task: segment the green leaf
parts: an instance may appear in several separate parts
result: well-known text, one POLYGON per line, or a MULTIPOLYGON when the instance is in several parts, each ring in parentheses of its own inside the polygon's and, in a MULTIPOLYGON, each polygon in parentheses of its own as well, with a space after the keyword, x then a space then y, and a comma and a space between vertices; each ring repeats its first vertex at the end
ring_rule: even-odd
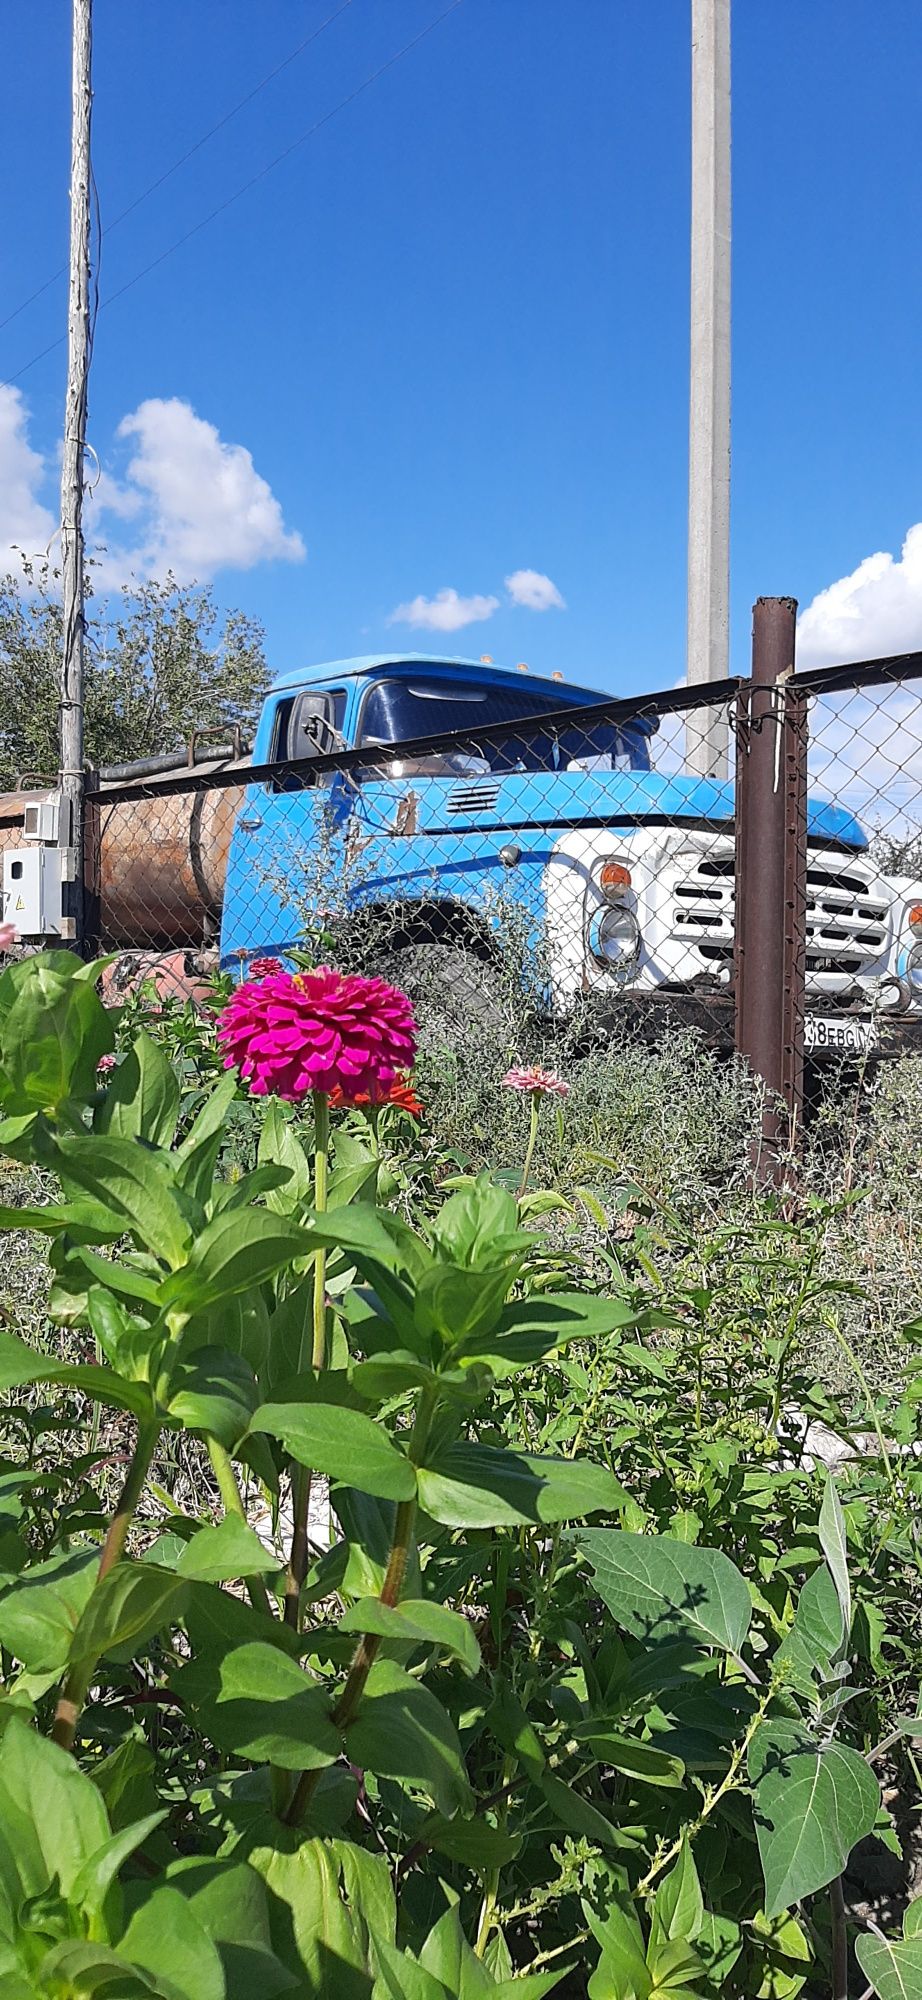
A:
POLYGON ((177 1574, 186 1579, 207 1582, 216 1582, 242 1578, 278 1569, 277 1557, 265 1549, 257 1534, 238 1516, 229 1513, 215 1526, 208 1525, 201 1527, 184 1547, 176 1566, 177 1574))
POLYGON ((574 1339, 596 1341, 605 1338, 621 1326, 636 1323, 636 1309, 626 1301, 585 1294, 556 1292, 548 1294, 535 1294, 506 1306, 490 1336, 468 1336, 453 1348, 454 1355, 479 1356, 511 1366, 520 1366, 535 1362, 574 1339))
POLYGON ((274 1164, 287 1170, 288 1178, 284 1185, 270 1192, 267 1197, 267 1207, 279 1215, 300 1215, 311 1198, 313 1183, 311 1168, 291 1122, 277 1099, 269 1099, 261 1124, 257 1156, 259 1164, 274 1164))
POLYGON ((483 1874, 506 1865, 517 1856, 522 1846, 522 1836, 492 1825, 482 1817, 465 1818, 458 1816, 448 1819, 438 1814, 431 1814, 417 1830, 417 1838, 424 1840, 427 1847, 483 1874))
POLYGON ((236 1095, 237 1079, 235 1073, 224 1076, 214 1088, 196 1117, 185 1139, 172 1155, 178 1183, 190 1198, 204 1206, 209 1197, 227 1115, 236 1095))
POLYGON ((922 1936, 922 1898, 918 1898, 905 1909, 903 1920, 903 1929, 904 1937, 908 1939, 922 1936))
POLYGON ((173 1572, 150 1563, 123 1561, 116 1564, 95 1588, 78 1623, 72 1639, 70 1657, 72 1661, 94 1663, 105 1655, 128 1644, 138 1645, 180 1614, 186 1590, 185 1582, 173 1572))
POLYGON ((224 1349, 204 1347, 194 1349, 190 1357, 179 1360, 173 1371, 168 1409, 171 1419, 187 1428, 213 1436, 228 1449, 233 1449, 247 1430, 257 1399, 258 1391, 252 1369, 241 1356, 224 1349))
POLYGON ((437 1388, 440 1378, 411 1352, 396 1351, 356 1363, 351 1370, 351 1380, 360 1395, 371 1400, 380 1400, 408 1393, 422 1387, 437 1388))
POLYGON ((746 1961, 747 1985, 751 1984, 753 2000, 793 2000, 802 1991, 814 1960, 813 1948, 796 1917, 785 1913, 769 1921, 763 1911, 757 1911, 751 1922, 750 1938, 746 1961))
POLYGON ((415 1290, 434 1261, 426 1245, 402 1219, 393 1213, 366 1205, 354 1205, 329 1217, 310 1215, 306 1225, 313 1243, 340 1250, 373 1288, 383 1310, 403 1332, 402 1344, 419 1352, 423 1344, 415 1328, 413 1309, 415 1290))
POLYGON ((84 1863, 108 1841, 110 1830, 101 1795, 68 1753, 15 1717, 9 1720, 0 1745, 0 1825, 14 1856, 23 1898, 42 1895, 57 1876, 63 1896, 69 1897, 84 1863))
POLYGON ((460 1744, 448 1715, 434 1695, 392 1661, 379 1659, 372 1667, 357 1718, 345 1731, 349 1761, 380 1776, 394 1777, 425 1788, 442 1813, 470 1813, 473 1802, 460 1744))
POLYGON ((586 1742, 600 1761, 641 1782, 671 1789, 681 1788, 685 1778, 685 1767, 681 1760, 638 1738, 596 1725, 590 1719, 574 1727, 573 1734, 581 1743, 586 1742))
POLYGON ((702 1892, 690 1845, 686 1837, 683 1841, 678 1859, 672 1869, 661 1878, 654 1897, 652 1939, 695 1941, 701 1928, 704 1912, 702 1892))
POLYGON ((616 1529, 582 1530, 577 1539, 592 1565, 596 1590, 620 1626, 634 1636, 648 1641, 687 1636, 709 1646, 717 1646, 734 1655, 740 1654, 749 1627, 752 1606, 747 1585, 733 1563, 723 1553, 662 1536, 647 1536, 616 1529))
POLYGON ((621 1839, 619 1829, 571 1785, 545 1769, 538 1782, 546 1800, 554 1812, 558 1824, 604 1847, 620 1847, 621 1839))
POLYGON ((22 1578, 0 1596, 0 1642, 31 1673, 58 1672, 67 1662, 77 1624, 94 1587, 99 1560, 96 1549, 71 1555, 54 1557, 27 1570, 22 1578))
POLYGON ((863 1756, 834 1742, 820 1749, 801 1726, 793 1722, 774 1721, 760 1725, 749 1750, 749 1775, 754 1788, 756 1830, 766 1887, 766 1915, 771 1918, 824 1886, 841 1873, 855 1844, 873 1830, 880 1803, 879 1785, 863 1756))
POLYGON ((314 1246, 305 1231, 261 1208, 233 1209, 217 1213, 195 1239, 185 1264, 164 1287, 164 1301, 191 1312, 249 1290, 311 1252, 314 1246))
POLYGON ((189 1902, 172 1885, 164 1884, 157 1887, 135 1912, 118 1946, 120 1954, 149 1971, 159 1980, 168 1981, 171 1989, 185 2000, 226 2000, 226 1984, 219 1954, 189 1902))
POLYGON ((416 1494, 416 1473, 408 1458, 397 1449, 381 1426, 357 1411, 325 1404, 266 1403, 257 1408, 249 1429, 279 1438, 290 1456, 309 1469, 343 1480, 376 1497, 397 1500, 409 1500, 416 1494))
POLYGON ((82 1865, 72 1885, 69 1900, 78 1907, 94 1912, 101 1910, 110 1887, 125 1861, 141 1846, 148 1836, 167 1816, 167 1809, 161 1809, 112 1834, 82 1865))
POLYGON ((470 1675, 477 1674, 480 1664, 480 1648, 470 1622, 460 1614, 443 1605, 427 1600, 404 1599, 396 1607, 385 1604, 378 1598, 362 1598, 348 1609, 339 1621, 339 1631, 372 1633, 393 1641, 434 1646, 457 1657, 470 1675))
POLYGON ((862 1934, 857 1940, 855 1948, 859 1965, 880 2000, 917 2000, 922 1990, 922 1937, 893 1941, 874 1934, 862 1934))
POLYGON ((533 1248, 534 1237, 519 1228, 518 1204, 515 1197, 484 1171, 471 1186, 451 1197, 443 1206, 432 1227, 432 1238, 439 1256, 449 1263, 469 1268, 487 1268, 517 1253, 523 1255, 533 1248))
POLYGON ((546 1756, 542 1745, 524 1709, 507 1686, 501 1685, 487 1713, 486 1721, 502 1747, 515 1759, 535 1782, 540 1782, 546 1766, 546 1756))
POLYGON ((0 1327, 0 1389, 7 1389, 34 1383, 48 1383, 77 1388, 94 1400, 130 1410, 142 1419, 150 1418, 153 1408, 152 1392, 145 1384, 131 1382, 107 1367, 88 1365, 62 1365, 47 1355, 32 1348, 0 1327))
POLYGON ((647 2000, 653 1983, 646 1961, 643 1937, 637 1916, 628 1898, 612 1894, 603 1913, 599 1913, 587 1899, 582 1901, 583 1915, 603 1954, 598 1968, 589 1981, 588 1992, 592 2000, 647 2000))
POLYGON ((739 1924, 727 1916, 704 1910, 701 1922, 695 1941, 696 1949, 706 1970, 709 1991, 720 1996, 725 1993, 730 1976, 743 1951, 743 1934, 739 1924))
POLYGON ((616 1512, 625 1495, 611 1472, 582 1460, 566 1460, 501 1450, 496 1447, 462 1443, 446 1447, 418 1471, 419 1504, 432 1519, 455 1528, 475 1528, 577 1519, 598 1511, 616 1512))
POLYGON ((275 1995, 296 1990, 299 1982, 273 1952, 268 1894, 262 1876, 244 1860, 216 1860, 202 1854, 183 1857, 169 1867, 168 1881, 186 1900, 216 1947, 222 1962, 230 2000, 275 2000, 275 1995))
POLYGON ((142 1140, 150 1145, 168 1147, 175 1133, 180 1101, 179 1087, 172 1066, 162 1050, 143 1029, 110 1079, 93 1119, 94 1130, 127 1139, 142 1140))
POLYGON ((87 1102, 97 1090, 96 1066, 101 1055, 113 1049, 115 1024, 90 984, 74 977, 76 958, 68 953, 42 953, 8 968, 3 977, 0 1004, 0 1096, 7 1110, 14 1113, 58 1107, 71 1097, 87 1102))
POLYGON ((292 1771, 319 1769, 335 1761, 341 1752, 341 1740, 330 1719, 331 1695, 275 1645, 258 1642, 240 1644, 218 1660, 196 1659, 175 1674, 172 1685, 182 1696, 198 1724, 220 1747, 256 1762, 267 1761, 292 1771))
POLYGON ((829 1472, 819 1520, 819 1540, 828 1568, 833 1580, 841 1612, 841 1631, 838 1643, 833 1652, 834 1660, 845 1649, 851 1629, 851 1593, 848 1573, 846 1524, 833 1475, 829 1472))
POLYGON ((182 1264, 190 1238, 190 1227, 175 1198, 169 1160, 131 1138, 83 1133, 63 1135, 53 1146, 50 1163, 58 1171, 66 1190, 71 1182, 104 1202, 142 1249, 151 1250, 157 1258, 174 1268, 182 1264))
MULTIPOLYGON (((393 1941, 396 1919, 394 1898, 385 1858, 364 1852, 350 1842, 290 1836, 288 1846, 283 1833, 268 1847, 250 1849, 249 1862, 264 1879, 269 1890, 274 1949, 296 1975, 298 1996, 312 2000, 370 2000, 373 1967, 371 1933, 374 1937, 374 1954, 387 1951, 393 1941)), ((233 2000, 247 2000, 245 1993, 233 2000)))

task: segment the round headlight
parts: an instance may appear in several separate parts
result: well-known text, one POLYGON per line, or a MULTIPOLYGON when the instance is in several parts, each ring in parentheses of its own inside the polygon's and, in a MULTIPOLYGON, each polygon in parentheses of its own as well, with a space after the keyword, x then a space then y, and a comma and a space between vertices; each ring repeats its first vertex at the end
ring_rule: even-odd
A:
POLYGON ((908 957, 906 967, 906 975, 910 985, 913 999, 918 1002, 922 999, 922 941, 913 947, 908 957))
POLYGON ((588 947, 595 960, 607 970, 614 973, 622 973, 632 970, 640 956, 641 934, 637 919, 629 910, 615 906, 609 906, 594 913, 590 921, 588 932, 588 947))

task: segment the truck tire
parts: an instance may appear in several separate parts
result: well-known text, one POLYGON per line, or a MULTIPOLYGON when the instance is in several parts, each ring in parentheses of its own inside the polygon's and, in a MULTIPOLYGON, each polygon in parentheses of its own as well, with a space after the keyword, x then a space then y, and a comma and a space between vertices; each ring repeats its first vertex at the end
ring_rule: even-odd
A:
POLYGON ((488 1032, 500 1030, 504 1022, 503 1012, 492 991, 490 967, 473 953, 458 945, 435 943, 409 946, 388 960, 385 975, 409 994, 422 1029, 441 1031, 452 1037, 463 1027, 473 1024, 488 1032))

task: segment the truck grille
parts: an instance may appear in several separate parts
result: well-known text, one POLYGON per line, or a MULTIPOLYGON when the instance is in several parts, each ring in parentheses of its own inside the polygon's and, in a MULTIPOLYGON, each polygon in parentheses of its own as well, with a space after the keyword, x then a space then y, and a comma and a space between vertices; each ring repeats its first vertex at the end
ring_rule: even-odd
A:
MULTIPOLYGON (((808 974, 856 977, 887 950, 889 907, 861 865, 818 850, 809 855, 807 874, 807 941, 806 962, 808 974)), ((732 847, 715 847, 676 882, 673 897, 673 935, 698 955, 704 967, 715 969, 732 958, 734 927, 734 855, 732 847)))

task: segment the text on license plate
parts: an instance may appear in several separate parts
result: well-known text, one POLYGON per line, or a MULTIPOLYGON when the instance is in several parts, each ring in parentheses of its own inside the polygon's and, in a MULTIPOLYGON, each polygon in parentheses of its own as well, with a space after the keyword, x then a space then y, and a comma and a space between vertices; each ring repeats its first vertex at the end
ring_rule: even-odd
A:
POLYGON ((876 1049, 880 1043, 877 1023, 873 1019, 845 1018, 826 1015, 806 1015, 804 1044, 806 1053, 828 1052, 849 1055, 865 1055, 876 1049))

